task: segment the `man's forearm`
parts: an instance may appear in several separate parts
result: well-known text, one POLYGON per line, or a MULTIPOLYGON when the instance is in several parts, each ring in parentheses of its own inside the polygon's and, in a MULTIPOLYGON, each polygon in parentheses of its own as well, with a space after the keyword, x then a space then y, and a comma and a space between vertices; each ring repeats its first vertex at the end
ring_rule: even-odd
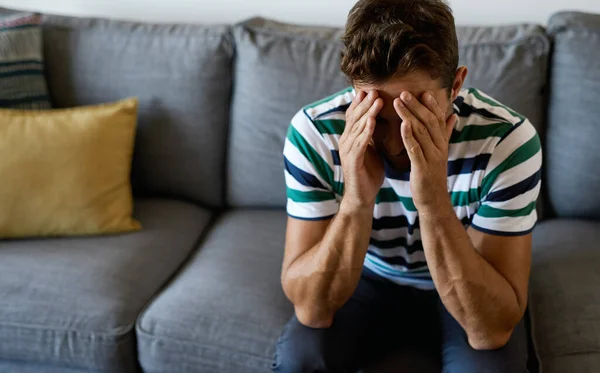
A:
POLYGON ((420 215, 420 227, 425 253, 435 285, 445 306, 465 330, 473 347, 479 349, 493 349, 498 348, 506 343, 516 325, 520 321, 522 314, 517 295, 509 282, 496 271, 475 249, 466 231, 450 206, 440 209, 438 214, 420 215))
POLYGON ((284 290, 295 306, 297 316, 302 323, 314 327, 328 327, 331 323, 334 315, 350 298, 354 292, 359 282, 369 242, 372 225, 373 207, 363 209, 349 208, 342 202, 338 214, 334 217, 323 238, 317 245, 293 262, 284 275, 284 290))

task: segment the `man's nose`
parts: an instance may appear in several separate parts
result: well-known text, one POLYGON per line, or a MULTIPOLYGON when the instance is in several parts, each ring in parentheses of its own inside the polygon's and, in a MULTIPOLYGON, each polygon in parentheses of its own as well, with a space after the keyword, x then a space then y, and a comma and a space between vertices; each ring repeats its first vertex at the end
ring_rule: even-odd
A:
POLYGON ((399 125, 398 128, 389 130, 385 140, 384 145, 388 154, 393 155, 399 155, 404 149, 404 144, 401 136, 400 129, 399 125))

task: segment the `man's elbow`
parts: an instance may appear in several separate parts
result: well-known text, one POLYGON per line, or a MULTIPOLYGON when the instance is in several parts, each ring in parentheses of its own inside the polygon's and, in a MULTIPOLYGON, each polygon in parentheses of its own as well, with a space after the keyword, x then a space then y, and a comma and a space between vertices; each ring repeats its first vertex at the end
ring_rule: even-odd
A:
POLYGON ((333 315, 328 312, 322 311, 316 311, 307 307, 295 307, 296 316, 299 322, 303 325, 310 328, 315 329, 324 329, 328 328, 332 325, 333 321, 333 315))
POLYGON ((473 333, 468 333, 468 340, 469 344, 474 350, 481 351, 486 351, 497 350, 502 348, 507 345, 512 335, 513 330, 508 331, 489 332, 483 335, 480 333, 476 335, 473 333))

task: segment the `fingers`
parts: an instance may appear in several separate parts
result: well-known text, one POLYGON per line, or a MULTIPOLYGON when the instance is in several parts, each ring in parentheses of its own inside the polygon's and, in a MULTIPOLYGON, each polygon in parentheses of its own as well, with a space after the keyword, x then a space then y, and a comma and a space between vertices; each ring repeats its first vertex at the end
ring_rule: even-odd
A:
POLYGON ((372 137, 375 130, 376 124, 376 120, 374 116, 369 116, 366 121, 366 124, 361 134, 360 133, 355 142, 354 147, 360 154, 364 154, 371 142, 372 137))
POLYGON ((426 161, 424 155, 423 150, 419 143, 415 137, 412 128, 411 123, 404 121, 401 125, 401 134, 409 157, 412 164, 417 165, 424 165, 426 161))
MULTIPOLYGON (((441 119, 436 112, 423 104, 413 95, 409 92, 403 92, 400 98, 405 105, 411 112, 426 128, 433 142, 438 148, 442 148, 445 142, 443 129, 440 127, 446 122, 445 119, 441 119)), ((433 106, 438 106, 438 109, 441 110, 434 97, 430 93, 426 93, 422 96, 431 96, 427 101, 427 104, 433 106)))
MULTIPOLYGON (((403 121, 401 129, 404 131, 404 127, 408 127, 410 131, 407 132, 409 141, 416 141, 416 145, 418 147, 425 157, 432 157, 434 148, 435 146, 430 135, 427 127, 416 117, 413 114, 405 105, 400 98, 394 100, 394 108, 403 121)), ((406 149, 410 150, 415 144, 408 144, 405 142, 406 149)), ((403 140, 406 140, 403 133, 403 140)))
POLYGON ((384 103, 381 98, 377 98, 364 114, 360 117, 351 129, 351 133, 356 135, 362 133, 366 124, 367 119, 370 117, 376 118, 379 113, 383 107, 384 103))
POLYGON ((371 91, 367 94, 363 92, 366 95, 360 103, 358 103, 356 107, 352 110, 348 109, 346 113, 346 121, 352 128, 354 124, 359 122, 362 117, 366 114, 373 105, 378 98, 378 93, 375 91, 371 91))

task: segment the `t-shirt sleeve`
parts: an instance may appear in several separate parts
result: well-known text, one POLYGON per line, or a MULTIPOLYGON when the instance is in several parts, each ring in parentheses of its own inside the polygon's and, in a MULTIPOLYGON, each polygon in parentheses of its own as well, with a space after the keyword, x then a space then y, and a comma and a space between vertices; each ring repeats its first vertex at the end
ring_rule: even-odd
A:
POLYGON ((339 205, 332 186, 334 182, 333 157, 330 147, 305 112, 301 111, 293 118, 289 127, 284 147, 285 177, 287 193, 287 211, 289 216, 303 220, 326 220, 332 218, 338 211, 339 205))
POLYGON ((517 236, 529 234, 533 229, 537 221, 536 202, 540 192, 541 184, 542 151, 539 137, 530 121, 526 120, 520 125, 515 127, 496 145, 485 172, 485 176, 482 182, 481 204, 472 221, 472 227, 485 233, 507 236, 517 236))

